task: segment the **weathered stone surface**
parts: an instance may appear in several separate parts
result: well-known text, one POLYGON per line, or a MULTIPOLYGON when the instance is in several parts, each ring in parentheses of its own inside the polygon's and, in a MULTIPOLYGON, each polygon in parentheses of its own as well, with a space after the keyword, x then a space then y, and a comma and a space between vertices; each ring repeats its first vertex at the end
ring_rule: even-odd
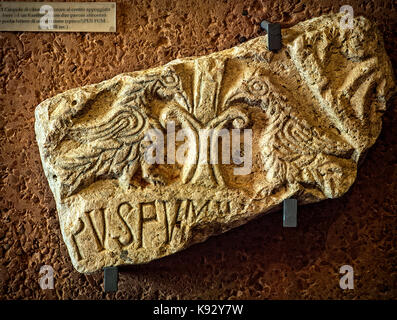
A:
MULTIPOLYGON (((340 29, 340 15, 331 15, 310 20, 283 31, 283 49, 276 54, 266 50, 266 37, 259 37, 234 48, 204 57, 175 60, 162 67, 120 75, 104 82, 67 91, 43 102, 36 109, 36 134, 44 170, 56 201, 62 232, 74 266, 79 272, 92 272, 105 266, 146 262, 181 250, 210 236, 240 225, 262 213, 277 209, 284 198, 295 197, 302 204, 342 196, 355 180, 358 162, 380 134, 381 116, 394 89, 392 69, 383 47, 382 39, 369 21, 361 17, 355 19, 353 29, 340 29), (151 127, 165 131, 167 120, 174 120, 180 127, 191 127, 196 133, 200 129, 244 128, 253 130, 252 169, 248 175, 234 175, 234 165, 186 164, 170 164, 150 165, 143 158, 143 137, 151 127)), ((188 152, 193 158, 198 155, 193 145, 188 152)))

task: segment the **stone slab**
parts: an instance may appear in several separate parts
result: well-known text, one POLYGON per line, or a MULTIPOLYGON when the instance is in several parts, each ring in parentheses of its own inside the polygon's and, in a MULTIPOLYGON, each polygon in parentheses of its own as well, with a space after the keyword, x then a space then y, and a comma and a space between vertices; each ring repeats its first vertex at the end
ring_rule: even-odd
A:
MULTIPOLYGON (((381 130, 381 117, 395 88, 390 62, 384 50, 382 38, 370 21, 360 17, 355 18, 352 29, 340 29, 341 15, 329 15, 309 20, 282 31, 283 48, 277 53, 267 51, 267 37, 259 37, 233 48, 206 56, 178 59, 158 68, 122 74, 100 83, 70 90, 42 102, 36 109, 35 131, 44 170, 56 202, 62 233, 74 267, 81 272, 93 272, 108 266, 144 263, 171 254, 245 223, 261 214, 279 209, 284 199, 295 198, 301 205, 341 196, 348 190, 356 178, 357 164, 365 153, 375 142, 381 130), (189 127, 195 132, 204 129, 252 129, 252 166, 248 175, 235 175, 236 164, 148 164, 143 155, 145 133, 152 128, 164 132, 170 119, 181 127, 189 127)), ((190 156, 197 157, 198 149, 192 146, 189 150, 190 156)))

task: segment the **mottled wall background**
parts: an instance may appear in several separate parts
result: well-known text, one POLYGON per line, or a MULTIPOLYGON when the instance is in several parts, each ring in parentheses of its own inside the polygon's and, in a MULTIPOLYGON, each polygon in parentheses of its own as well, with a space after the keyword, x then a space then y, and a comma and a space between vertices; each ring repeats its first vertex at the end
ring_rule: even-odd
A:
POLYGON ((90 275, 79 274, 73 269, 61 235, 54 201, 42 169, 34 133, 34 108, 43 100, 68 89, 108 79, 120 73, 158 66, 176 58, 206 54, 232 47, 245 38, 250 39, 262 34, 259 24, 262 19, 280 22, 284 28, 315 16, 338 11, 343 4, 351 4, 356 15, 363 15, 376 23, 384 36, 387 51, 395 69, 397 64, 397 11, 395 1, 357 0, 296 1, 290 0, 235 1, 194 0, 117 1, 117 34, 0 32, 0 299, 198 299, 318 299, 397 299, 396 252, 397 131, 396 96, 392 99, 385 115, 382 134, 359 170, 357 180, 349 192, 341 198, 299 208, 299 228, 283 229, 281 212, 270 214, 172 256, 144 265, 121 268, 118 293, 104 293, 101 272, 90 275), (342 291, 339 287, 339 267, 346 264, 352 265, 355 272, 355 289, 342 291), (41 290, 39 286, 39 268, 45 264, 53 266, 55 273, 55 290, 41 290))

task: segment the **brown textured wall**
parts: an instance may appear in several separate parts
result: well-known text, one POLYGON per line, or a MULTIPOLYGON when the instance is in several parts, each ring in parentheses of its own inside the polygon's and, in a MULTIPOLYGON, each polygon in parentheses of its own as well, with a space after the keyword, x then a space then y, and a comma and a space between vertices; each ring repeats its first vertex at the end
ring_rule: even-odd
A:
POLYGON ((397 171, 396 96, 390 101, 381 136, 359 169, 357 181, 346 195, 341 198, 299 208, 299 228, 283 229, 280 211, 264 216, 243 226, 174 255, 145 265, 122 267, 118 293, 103 293, 101 272, 90 275, 79 274, 73 269, 61 235, 54 202, 42 169, 34 134, 34 110, 36 105, 45 99, 68 89, 108 79, 120 73, 157 66, 179 57, 202 55, 232 47, 245 38, 250 39, 261 34, 259 22, 266 18, 287 27, 306 19, 339 10, 344 3, 352 5, 356 15, 363 15, 375 22, 384 36, 387 51, 395 69, 397 64, 397 10, 394 1, 339 1, 247 0, 243 1, 187 0, 154 0, 150 1, 118 1, 117 34, 0 32, 0 299, 96 299, 100 298, 143 299, 292 299, 296 298, 311 299, 323 298, 346 299, 397 299, 396 252, 397 171), (339 267, 345 264, 353 265, 355 272, 355 289, 343 291, 339 287, 339 267), (38 283, 40 267, 45 264, 53 266, 55 273, 55 290, 41 290, 38 283))

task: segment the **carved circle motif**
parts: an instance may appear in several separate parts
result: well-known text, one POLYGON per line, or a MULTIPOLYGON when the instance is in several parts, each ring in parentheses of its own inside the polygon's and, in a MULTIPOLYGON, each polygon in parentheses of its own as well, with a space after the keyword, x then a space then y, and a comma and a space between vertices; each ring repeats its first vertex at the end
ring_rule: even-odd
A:
POLYGON ((174 73, 168 73, 168 74, 161 76, 161 80, 164 85, 169 88, 173 88, 178 86, 179 82, 179 77, 174 73))
POLYGON ((257 78, 253 78, 247 83, 247 87, 249 92, 254 95, 258 95, 258 96, 267 94, 269 90, 269 88, 267 84, 263 81, 257 78))

